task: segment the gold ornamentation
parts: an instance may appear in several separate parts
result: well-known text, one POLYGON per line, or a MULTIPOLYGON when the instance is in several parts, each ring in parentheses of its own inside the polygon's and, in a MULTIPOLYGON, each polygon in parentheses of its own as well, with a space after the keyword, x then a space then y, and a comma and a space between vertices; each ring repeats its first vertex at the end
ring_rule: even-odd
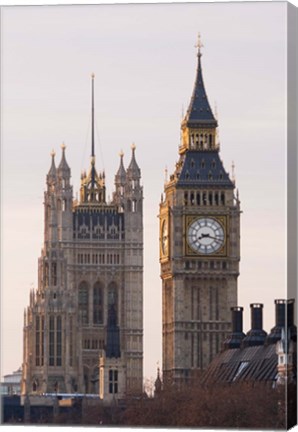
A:
POLYGON ((201 36, 199 31, 198 33, 198 37, 197 42, 195 46, 195 48, 198 48, 198 52, 200 55, 201 51, 201 48, 205 47, 204 46, 201 40, 201 36))

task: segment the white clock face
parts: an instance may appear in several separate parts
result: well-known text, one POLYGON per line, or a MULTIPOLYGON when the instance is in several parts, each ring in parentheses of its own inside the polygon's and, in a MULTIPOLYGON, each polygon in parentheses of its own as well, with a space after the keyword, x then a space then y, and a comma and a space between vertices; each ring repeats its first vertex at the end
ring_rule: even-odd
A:
POLYGON ((167 254, 168 250, 168 234, 167 223, 165 219, 162 223, 161 236, 161 242, 162 254, 165 255, 167 254))
POLYGON ((197 219, 192 222, 188 228, 187 239, 189 246, 196 252, 203 254, 211 254, 217 252, 224 244, 225 239, 224 234, 224 230, 221 224, 217 220, 212 218, 203 217, 197 219))

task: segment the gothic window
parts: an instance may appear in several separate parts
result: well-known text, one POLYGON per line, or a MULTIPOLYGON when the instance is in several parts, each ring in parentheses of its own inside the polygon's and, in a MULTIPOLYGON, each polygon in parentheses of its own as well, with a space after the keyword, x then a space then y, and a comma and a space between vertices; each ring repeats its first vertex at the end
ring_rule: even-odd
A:
POLYGON ((49 319, 49 366, 62 366, 62 320, 61 316, 57 316, 51 315, 49 319))
POLYGON ((61 316, 57 316, 57 325, 56 344, 56 364, 57 366, 61 366, 62 364, 62 321, 61 316))
POLYGON ((224 205, 225 205, 225 195, 223 192, 221 195, 221 204, 224 205))
POLYGON ((200 145, 202 149, 203 143, 203 134, 200 134, 200 145))
POLYGON ((66 211, 67 209, 67 203, 66 199, 63 199, 62 204, 62 211, 66 211))
POLYGON ((209 134, 209 146, 211 150, 212 147, 212 134, 209 134))
POLYGON ((184 195, 184 205, 188 205, 188 192, 185 192, 184 195))
POLYGON ((113 282, 112 281, 109 285, 108 290, 108 307, 109 309, 113 306, 116 313, 116 318, 118 315, 118 302, 117 287, 115 283, 113 282))
POLYGON ((57 201, 57 210, 60 211, 61 209, 61 201, 59 198, 57 201))
POLYGON ((44 267, 44 276, 45 286, 47 287, 49 284, 49 266, 47 262, 45 262, 44 267))
POLYGON ((84 367, 84 379, 85 389, 85 393, 89 393, 89 368, 85 366, 84 367))
POLYGON ((40 365, 43 366, 44 364, 44 336, 45 320, 44 316, 41 316, 41 323, 40 340, 40 365))
POLYGON ((209 205, 212 205, 213 203, 213 197, 212 193, 209 193, 209 205))
POLYGON ((93 374, 91 382, 92 382, 92 387, 93 387, 92 391, 94 394, 98 394, 99 392, 99 368, 97 365, 93 370, 93 374))
POLYGON ((102 324, 103 322, 103 290, 101 284, 97 281, 93 289, 93 323, 96 324, 102 324))
POLYGON ((110 371, 109 369, 109 393, 112 394, 117 394, 118 392, 118 371, 116 370, 111 369, 110 371))
POLYGON ((73 342, 73 319, 71 316, 69 319, 69 366, 73 366, 73 349, 74 351, 73 342))
POLYGON ((54 316, 50 316, 49 321, 49 366, 54 366, 54 351, 55 337, 55 333, 54 316))
POLYGON ((194 205, 194 194, 195 193, 191 192, 190 197, 190 201, 191 205, 194 205))
POLYGON ((207 205, 207 196, 205 195, 207 195, 204 191, 203 194, 203 205, 207 205))
POLYGON ((36 360, 35 362, 36 366, 40 366, 40 317, 37 315, 35 319, 36 340, 35 352, 36 360))
POLYGON ((198 142, 199 136, 197 133, 195 136, 196 139, 195 140, 196 148, 198 148, 198 142))
POLYGON ((51 284, 54 286, 58 285, 57 284, 57 264, 56 262, 52 262, 51 265, 51 284))
POLYGON ((219 204, 219 200, 218 193, 216 192, 214 197, 215 201, 215 204, 218 205, 219 204))
POLYGON ((82 282, 79 286, 78 295, 78 306, 82 324, 88 324, 89 320, 89 315, 88 311, 89 305, 89 295, 88 286, 86 282, 82 282))

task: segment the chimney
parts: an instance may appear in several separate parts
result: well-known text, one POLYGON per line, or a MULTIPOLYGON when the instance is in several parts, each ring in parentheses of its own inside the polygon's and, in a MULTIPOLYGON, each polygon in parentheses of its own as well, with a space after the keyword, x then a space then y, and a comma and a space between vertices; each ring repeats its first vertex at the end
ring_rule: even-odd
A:
POLYGON ((271 329, 270 333, 267 337, 266 342, 268 344, 273 344, 280 340, 282 331, 283 328, 289 330, 291 339, 296 342, 297 334, 297 329, 294 323, 294 305, 295 299, 284 300, 286 299, 275 299, 275 326, 271 329))
POLYGON ((241 344, 241 342, 245 336, 243 332, 243 307, 236 306, 238 307, 233 307, 231 308, 232 316, 232 331, 231 335, 229 335, 223 343, 224 350, 228 349, 232 349, 239 348, 241 344))
POLYGON ((250 303, 251 313, 251 329, 243 340, 241 346, 243 347, 263 345, 265 341, 267 334, 263 329, 263 304, 259 303, 250 303))

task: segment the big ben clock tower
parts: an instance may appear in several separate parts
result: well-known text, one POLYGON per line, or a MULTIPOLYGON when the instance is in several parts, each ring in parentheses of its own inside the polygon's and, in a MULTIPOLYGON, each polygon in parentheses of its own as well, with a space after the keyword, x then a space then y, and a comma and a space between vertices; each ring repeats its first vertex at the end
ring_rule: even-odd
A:
POLYGON ((201 52, 202 44, 198 41, 198 64, 194 88, 189 107, 181 125, 181 144, 179 148, 179 158, 174 172, 165 183, 164 192, 160 206, 160 257, 163 305, 163 376, 165 382, 190 382, 206 368, 216 354, 220 351, 222 342, 231 330, 231 307, 237 305, 237 280, 239 273, 240 249, 240 205, 238 191, 235 195, 234 181, 225 170, 219 154, 219 143, 217 137, 217 121, 213 114, 209 104, 203 81, 201 62, 201 52))

